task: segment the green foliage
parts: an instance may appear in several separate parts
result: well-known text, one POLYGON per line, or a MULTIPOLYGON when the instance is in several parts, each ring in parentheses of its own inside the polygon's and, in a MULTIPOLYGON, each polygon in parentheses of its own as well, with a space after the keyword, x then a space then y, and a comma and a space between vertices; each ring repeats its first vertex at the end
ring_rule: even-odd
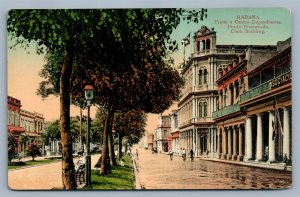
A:
POLYGON ((137 110, 133 110, 123 113, 116 113, 115 117, 114 126, 115 129, 123 139, 124 136, 126 138, 128 143, 132 144, 137 143, 144 134, 145 130, 146 122, 146 116, 144 112, 137 110))
POLYGON ((8 161, 10 166, 12 159, 16 158, 17 156, 17 142, 15 138, 15 136, 13 136, 13 135, 9 133, 8 136, 8 161))
POLYGON ((60 135, 60 124, 59 120, 54 120, 56 121, 48 122, 45 127, 45 131, 42 135, 43 140, 45 144, 45 145, 49 145, 49 140, 60 140, 61 136, 60 135))
POLYGON ((92 171, 92 188, 90 189, 97 190, 121 190, 134 189, 134 176, 132 167, 132 163, 131 159, 127 156, 125 157, 124 158, 124 166, 120 166, 120 165, 116 166, 112 166, 112 173, 108 175, 99 175, 99 171, 92 171))
POLYGON ((92 122, 91 125, 91 142, 94 143, 102 143, 103 135, 104 126, 105 116, 102 114, 101 116, 99 109, 96 113, 95 118, 92 122))
POLYGON ((26 149, 27 153, 27 155, 31 156, 32 157, 32 161, 34 161, 34 158, 38 156, 42 156, 41 155, 40 147, 38 145, 34 144, 29 144, 31 145, 28 145, 26 149))

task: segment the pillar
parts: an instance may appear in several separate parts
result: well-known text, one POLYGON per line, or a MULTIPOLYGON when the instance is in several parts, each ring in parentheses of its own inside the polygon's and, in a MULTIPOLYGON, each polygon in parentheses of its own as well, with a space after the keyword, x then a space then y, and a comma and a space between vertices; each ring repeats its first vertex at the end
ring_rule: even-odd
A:
POLYGON ((239 143, 238 154, 239 152, 238 160, 241 161, 243 160, 243 153, 244 155, 243 150, 243 144, 244 146, 243 139, 243 132, 242 125, 241 125, 238 127, 239 131, 239 143))
POLYGON ((272 125, 274 121, 274 111, 269 111, 269 158, 268 162, 271 163, 276 161, 275 154, 275 143, 276 139, 273 140, 273 127, 272 125))
POLYGON ((286 155, 289 160, 290 158, 290 127, 290 120, 289 113, 290 109, 286 107, 284 107, 283 110, 283 156, 285 156, 286 155))
POLYGON ((223 133, 222 137, 223 135, 223 148, 222 155, 222 159, 225 159, 227 156, 227 128, 224 127, 223 133))
POLYGON ((228 149, 228 153, 227 158, 228 160, 231 159, 232 153, 232 128, 230 127, 228 127, 228 147, 227 145, 228 149))
POLYGON ((260 113, 258 114, 257 115, 257 141, 256 148, 257 146, 256 151, 256 161, 262 161, 263 157, 263 140, 262 123, 262 114, 260 113))
POLYGON ((232 160, 236 160, 237 156, 237 128, 235 127, 233 127, 233 153, 232 160))
POLYGON ((246 117, 246 134, 245 138, 246 144, 246 152, 245 159, 248 160, 252 159, 252 117, 248 117, 250 116, 246 117))
POLYGON ((221 136, 222 130, 220 127, 218 130, 218 143, 217 141, 218 145, 218 152, 217 150, 218 154, 218 158, 221 158, 222 153, 221 144, 221 136))
POLYGON ((214 131, 213 129, 210 129, 210 151, 209 149, 210 153, 210 157, 213 157, 213 146, 214 142, 213 144, 214 135, 213 137, 214 131))

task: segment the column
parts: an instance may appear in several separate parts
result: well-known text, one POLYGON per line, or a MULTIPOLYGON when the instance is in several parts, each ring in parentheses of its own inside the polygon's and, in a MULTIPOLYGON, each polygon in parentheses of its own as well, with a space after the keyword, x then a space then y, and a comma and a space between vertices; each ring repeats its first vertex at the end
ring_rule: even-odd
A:
POLYGON ((233 127, 233 153, 232 160, 236 160, 237 156, 237 128, 235 127, 233 127))
POLYGON ((218 143, 217 141, 218 145, 218 152, 217 150, 218 154, 218 158, 221 158, 222 151, 220 150, 222 150, 221 147, 221 136, 222 130, 219 126, 218 133, 218 143))
POLYGON ((231 159, 232 153, 232 128, 230 127, 228 127, 228 153, 227 158, 228 160, 231 159))
POLYGON ((238 160, 241 161, 243 160, 243 143, 244 145, 243 140, 243 134, 242 125, 241 125, 238 127, 239 131, 239 146, 238 151, 239 153, 238 160))
POLYGON ((227 129, 228 128, 224 127, 223 133, 222 137, 223 135, 223 148, 222 155, 222 159, 225 159, 227 156, 227 129))
POLYGON ((285 156, 286 155, 289 160, 290 158, 290 119, 289 114, 290 108, 284 107, 283 110, 283 156, 285 156))
POLYGON ((214 130, 212 129, 210 129, 210 156, 212 159, 213 155, 213 143, 214 145, 213 141, 214 137, 213 139, 213 134, 214 130))
POLYGON ((275 138, 273 141, 273 129, 272 125, 274 121, 274 111, 269 111, 269 158, 268 162, 270 163, 275 161, 276 160, 275 157, 275 138))
POLYGON ((248 117, 250 116, 246 117, 246 134, 245 138, 246 144, 246 152, 245 159, 248 160, 252 159, 252 117, 248 117))
POLYGON ((257 115, 257 141, 256 148, 257 146, 256 153, 256 161, 262 161, 263 157, 263 140, 262 123, 262 114, 260 113, 258 114, 257 115))

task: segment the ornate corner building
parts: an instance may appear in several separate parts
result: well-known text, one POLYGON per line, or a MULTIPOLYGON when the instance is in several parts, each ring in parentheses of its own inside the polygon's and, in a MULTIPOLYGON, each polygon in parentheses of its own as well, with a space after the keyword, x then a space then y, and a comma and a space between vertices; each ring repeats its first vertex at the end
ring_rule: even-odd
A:
POLYGON ((189 60, 183 65, 182 74, 185 80, 185 85, 182 91, 182 96, 178 104, 178 109, 176 113, 178 120, 179 141, 172 140, 172 147, 183 148, 188 150, 193 149, 196 155, 229 160, 246 161, 252 160, 273 162, 282 161, 284 157, 291 159, 291 71, 290 56, 291 52, 290 39, 272 46, 268 45, 216 45, 216 32, 203 25, 194 38, 194 52, 189 60))

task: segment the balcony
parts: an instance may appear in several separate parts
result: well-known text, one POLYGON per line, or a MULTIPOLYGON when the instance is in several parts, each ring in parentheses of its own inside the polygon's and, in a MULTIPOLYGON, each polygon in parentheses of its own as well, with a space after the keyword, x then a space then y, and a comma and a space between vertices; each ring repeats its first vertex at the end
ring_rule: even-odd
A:
POLYGON ((231 105, 224 108, 220 110, 213 112, 213 119, 215 119, 229 114, 240 111, 240 105, 238 104, 233 104, 235 105, 231 105))
POLYGON ((244 50, 228 49, 207 49, 209 50, 198 51, 193 54, 193 57, 199 57, 212 54, 238 54, 245 53, 244 50))
POLYGON ((194 123, 199 123, 212 122, 213 121, 212 117, 198 117, 193 119, 194 121, 194 123))
POLYGON ((272 86, 277 86, 290 80, 291 78, 291 71, 289 71, 276 77, 254 88, 253 88, 240 96, 240 102, 243 102, 255 97, 262 94, 268 92, 270 89, 271 91, 272 86))

